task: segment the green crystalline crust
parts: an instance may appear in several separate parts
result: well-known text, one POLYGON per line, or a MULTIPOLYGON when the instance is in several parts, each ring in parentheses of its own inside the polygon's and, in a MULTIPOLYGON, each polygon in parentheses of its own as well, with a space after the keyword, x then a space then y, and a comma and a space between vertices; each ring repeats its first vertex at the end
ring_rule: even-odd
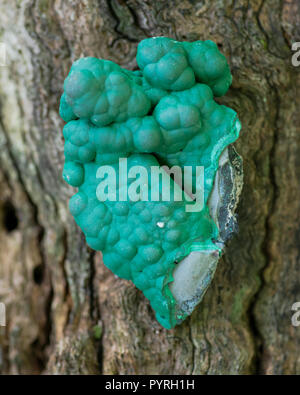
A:
MULTIPOLYGON (((85 235, 90 248, 103 251, 104 264, 118 276, 132 281, 149 300, 158 320, 165 328, 170 329, 186 317, 177 307, 168 285, 173 280, 172 273, 176 263, 194 249, 217 249, 213 241, 218 235, 218 231, 209 213, 207 202, 212 189, 220 155, 226 146, 237 139, 241 127, 236 114, 232 109, 216 103, 212 97, 224 95, 231 83, 231 74, 225 58, 212 41, 179 42, 163 37, 141 40, 137 52, 137 62, 140 70, 134 72, 123 69, 110 61, 93 58, 82 58, 74 63, 64 85, 64 92, 61 99, 60 114, 67 123, 63 131, 65 142, 65 162, 63 177, 65 181, 80 190, 70 200, 69 206, 72 214, 85 235), (97 198, 96 191, 100 180, 96 176, 99 166, 110 165, 118 172, 119 158, 127 158, 128 167, 140 165, 148 169, 155 165, 180 166, 204 166, 205 186, 205 205, 201 212, 186 212, 186 201, 175 201, 172 193, 170 201, 110 201, 102 202, 97 198)), ((149 189, 156 188, 162 193, 162 182, 152 186, 149 178, 149 189)))

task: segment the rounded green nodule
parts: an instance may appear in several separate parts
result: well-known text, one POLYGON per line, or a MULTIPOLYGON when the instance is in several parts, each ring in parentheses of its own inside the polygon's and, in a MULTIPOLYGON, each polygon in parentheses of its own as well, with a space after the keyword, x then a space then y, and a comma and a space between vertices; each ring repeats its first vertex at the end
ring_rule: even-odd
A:
MULTIPOLYGON (((232 79, 227 61, 212 41, 180 42, 164 37, 144 39, 138 46, 137 61, 140 71, 134 72, 123 69, 113 62, 94 58, 81 58, 74 63, 65 82, 60 108, 60 115, 67 123, 64 129, 65 145, 65 162, 63 177, 65 181, 80 190, 70 200, 70 210, 91 248, 102 251, 105 265, 120 277, 133 281, 149 300, 158 320, 165 328, 170 329, 183 320, 187 315, 178 308, 178 304, 170 290, 174 268, 192 250, 218 249, 213 242, 219 234, 209 212, 208 199, 212 190, 220 156, 226 147, 237 139, 240 128, 236 113, 231 109, 215 102, 213 97, 225 94, 229 87, 232 79), (187 196, 197 189, 196 168, 203 168, 202 201, 197 210, 192 207, 196 202, 187 196), (176 166, 184 175, 181 187, 162 167, 176 166), (143 169, 144 181, 133 180, 132 174, 138 169, 143 169), (175 196, 183 189, 187 185, 188 193, 179 200, 175 196), (152 177, 153 167, 162 170, 157 179, 152 177), (171 192, 168 199, 162 199, 168 187, 171 192), (190 176, 184 170, 188 168, 195 172, 190 176), (124 176, 127 180, 127 189, 124 188, 124 176)), ((212 279, 210 274, 203 284, 202 295, 212 279)))

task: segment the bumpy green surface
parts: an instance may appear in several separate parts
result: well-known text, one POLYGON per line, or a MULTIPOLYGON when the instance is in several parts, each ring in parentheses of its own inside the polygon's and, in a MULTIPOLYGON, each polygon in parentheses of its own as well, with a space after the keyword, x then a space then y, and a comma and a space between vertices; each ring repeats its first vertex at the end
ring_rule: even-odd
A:
MULTIPOLYGON (((213 183, 220 155, 226 146, 237 139, 240 127, 236 114, 232 109, 217 104, 212 97, 225 94, 231 83, 231 74, 225 58, 218 50, 216 44, 210 41, 185 42, 181 43, 164 37, 145 39, 138 45, 137 60, 140 71, 128 71, 109 61, 83 57, 74 63, 64 85, 64 93, 61 100, 60 114, 67 123, 63 132, 65 140, 65 165, 63 173, 64 180, 80 190, 70 199, 70 210, 76 221, 85 234, 87 242, 93 249, 102 251, 105 265, 120 277, 133 281, 149 300, 159 322, 168 330, 186 318, 176 307, 176 302, 168 287, 175 264, 186 255, 194 245, 198 249, 217 249, 213 242, 219 233, 209 214, 207 202, 213 183), (154 165, 205 166, 205 206, 201 212, 185 212, 186 201, 174 201, 172 194, 169 202, 133 201, 112 201, 100 202, 95 194, 100 180, 96 176, 99 166, 109 164, 118 170, 119 158, 128 158, 128 167, 139 165, 149 168, 154 165)), ((152 186, 149 177, 149 189, 157 188, 162 192, 162 183, 152 186)))

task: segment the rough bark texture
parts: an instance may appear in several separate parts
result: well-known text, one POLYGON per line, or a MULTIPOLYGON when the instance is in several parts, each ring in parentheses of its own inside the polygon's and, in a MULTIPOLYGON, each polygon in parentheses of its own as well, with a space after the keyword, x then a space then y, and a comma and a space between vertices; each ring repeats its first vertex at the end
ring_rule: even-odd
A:
POLYGON ((7 66, 0 68, 0 164, 0 301, 7 304, 7 326, 0 329, 0 369, 1 373, 126 374, 293 374, 300 373, 300 329, 291 325, 291 305, 300 300, 300 234, 299 230, 300 208, 300 121, 299 113, 300 69, 291 65, 291 42, 300 41, 300 3, 296 0, 243 0, 235 1, 159 0, 2 0, 0 7, 0 40, 7 46, 7 66), (233 240, 220 264, 213 282, 202 303, 185 323, 171 331, 164 330, 154 319, 154 315, 143 295, 131 284, 117 278, 102 265, 101 254, 90 251, 66 206, 73 190, 61 180, 63 161, 62 121, 57 113, 63 82, 73 61, 84 54, 109 59, 129 68, 136 67, 135 56, 137 43, 144 37, 163 35, 182 40, 213 39, 229 60, 233 76, 233 84, 228 94, 219 101, 237 110, 243 126, 241 136, 235 146, 244 159, 244 188, 239 210, 239 232, 233 240))

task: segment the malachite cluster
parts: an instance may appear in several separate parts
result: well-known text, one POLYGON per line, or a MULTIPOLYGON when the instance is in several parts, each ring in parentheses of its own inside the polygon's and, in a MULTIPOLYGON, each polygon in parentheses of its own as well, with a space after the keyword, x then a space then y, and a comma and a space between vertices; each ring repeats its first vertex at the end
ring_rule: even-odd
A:
MULTIPOLYGON (((236 113, 232 109, 214 102, 214 96, 224 95, 230 86, 232 79, 227 61, 213 41, 180 42, 164 37, 144 39, 138 46, 136 58, 140 71, 127 71, 111 61, 89 57, 76 60, 64 84, 64 92, 61 99, 60 114, 66 124, 63 131, 65 142, 65 164, 62 176, 66 182, 79 190, 70 200, 69 206, 72 214, 85 235, 88 245, 93 249, 102 251, 105 265, 120 277, 130 280, 140 289, 149 300, 158 320, 168 330, 185 319, 185 314, 180 311, 168 285, 173 279, 172 275, 175 265, 192 250, 217 249, 214 243, 218 230, 210 215, 207 202, 212 189, 220 155, 224 149, 238 138, 240 126, 236 113), (205 205, 201 212, 185 212, 186 201, 175 201, 171 194, 171 201, 112 201, 100 202, 95 193, 100 180, 96 176, 99 166, 112 165, 118 172, 119 158, 127 158, 129 167, 139 165, 149 168, 156 165, 179 166, 204 166, 205 184, 205 205)), ((161 193, 164 186, 160 184, 155 186, 161 193)))

